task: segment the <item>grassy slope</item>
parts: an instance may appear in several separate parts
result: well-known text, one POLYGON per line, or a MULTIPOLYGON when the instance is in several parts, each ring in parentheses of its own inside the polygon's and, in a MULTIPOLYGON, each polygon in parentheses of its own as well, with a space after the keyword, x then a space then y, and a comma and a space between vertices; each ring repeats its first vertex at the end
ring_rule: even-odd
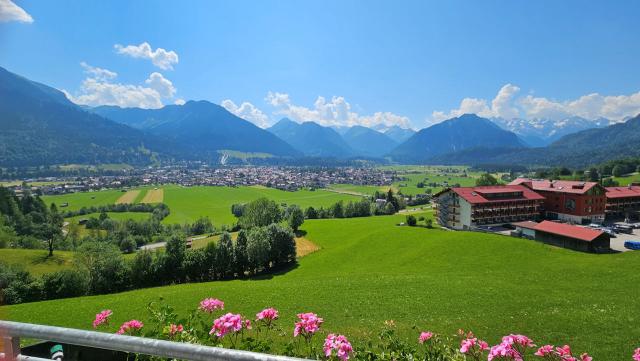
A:
MULTIPOLYGON (((145 220, 151 217, 151 213, 139 212, 107 212, 110 219, 117 220, 125 220, 132 219, 138 221, 145 220)), ((80 219, 85 219, 94 217, 99 219, 100 213, 92 213, 90 214, 66 218, 65 221, 77 223, 80 219)))
POLYGON ((236 219, 231 212, 231 205, 235 203, 245 203, 261 197, 267 197, 279 203, 296 204, 304 208, 310 206, 318 207, 322 206, 326 207, 340 200, 358 200, 359 197, 335 193, 322 190, 311 191, 305 190, 290 192, 261 187, 240 187, 236 188, 224 187, 191 187, 187 188, 176 186, 164 186, 164 202, 169 206, 171 213, 163 222, 168 223, 181 223, 193 220, 201 216, 209 216, 216 226, 235 223, 236 219))
POLYGON ((51 196, 43 196, 42 199, 47 203, 55 202, 60 211, 71 210, 77 210, 83 207, 88 207, 98 205, 114 204, 125 192, 118 190, 103 190, 105 191, 86 192, 82 192, 51 196), (68 207, 60 207, 61 203, 68 203, 68 207))
POLYGON ((635 173, 620 177, 613 177, 614 180, 618 182, 621 186, 625 186, 630 184, 631 183, 640 183, 640 173, 635 173))
POLYGON ((0 249, 0 260, 9 264, 21 264, 33 274, 38 275, 57 271, 71 266, 73 257, 73 253, 64 251, 54 251, 54 256, 49 259, 47 250, 12 249, 0 249))
POLYGON ((223 299, 229 311, 252 315, 265 306, 274 306, 281 310, 281 325, 290 328, 295 312, 314 311, 325 317, 325 330, 345 333, 356 340, 377 333, 384 320, 395 319, 401 333, 412 339, 417 336, 412 326, 449 334, 460 328, 471 329, 493 343, 502 335, 511 332, 524 333, 541 342, 559 343, 568 341, 575 349, 592 353, 598 360, 626 360, 640 338, 638 299, 640 252, 610 255, 591 255, 546 246, 526 240, 493 235, 394 226, 404 216, 390 216, 353 219, 307 221, 303 227, 309 238, 323 249, 301 259, 299 267, 286 274, 259 280, 243 280, 182 285, 134 291, 121 294, 53 301, 0 308, 0 316, 15 320, 87 328, 97 311, 106 308, 114 309, 113 331, 123 321, 136 317, 146 318, 145 305, 161 296, 183 313, 196 306, 200 299, 211 295, 223 299), (74 317, 68 317, 72 309, 74 317))

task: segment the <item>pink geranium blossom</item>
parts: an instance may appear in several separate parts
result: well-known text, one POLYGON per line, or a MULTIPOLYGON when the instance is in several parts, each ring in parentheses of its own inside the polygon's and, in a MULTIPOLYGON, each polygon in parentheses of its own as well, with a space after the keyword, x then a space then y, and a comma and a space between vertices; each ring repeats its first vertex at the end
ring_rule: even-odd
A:
POLYGON ((206 298, 201 301, 199 305, 200 310, 208 313, 212 313, 216 310, 223 310, 224 308, 224 302, 218 299, 210 298, 206 298))
POLYGON ((640 361, 640 348, 636 348, 632 357, 634 361, 640 361))
POLYGON ((323 348, 326 357, 330 357, 335 350, 335 352, 337 357, 344 361, 349 359, 349 355, 353 352, 352 346, 344 335, 329 334, 325 340, 323 348))
POLYGON ((143 323, 139 321, 134 319, 126 322, 122 324, 118 331, 115 333, 120 334, 126 334, 124 333, 134 334, 141 329, 144 325, 143 323))
POLYGON ((243 320, 241 314, 236 314, 228 313, 215 320, 209 334, 215 334, 216 337, 222 338, 227 334, 233 332, 237 332, 243 329, 243 320))
POLYGON ((256 321, 264 321, 264 322, 269 324, 273 321, 277 319, 278 319, 279 315, 278 311, 276 309, 272 308, 267 308, 256 314, 256 321))
POLYGON ((184 328, 182 324, 177 324, 179 325, 173 324, 171 324, 169 328, 169 335, 170 337, 174 337, 177 333, 179 333, 183 332, 184 328))
POLYGON ((541 346, 534 354, 534 355, 542 357, 546 357, 546 356, 554 354, 554 346, 552 345, 543 345, 545 346, 541 346))
POLYGON ((95 319, 93 322, 93 328, 97 328, 99 326, 103 324, 108 324, 109 320, 109 318, 112 314, 112 310, 104 310, 97 314, 96 313, 95 319))
POLYGON ((419 336, 418 341, 421 344, 423 344, 434 336, 432 332, 421 332, 419 336))
POLYGON ((482 340, 477 339, 476 337, 464 339, 461 342, 460 352, 464 354, 473 353, 471 354, 480 353, 489 349, 488 343, 482 340))
POLYGON ((297 315, 299 321, 295 323, 294 331, 293 335, 296 337, 301 334, 305 337, 309 337, 319 330, 320 326, 323 322, 323 319, 318 317, 315 313, 301 313, 297 315))

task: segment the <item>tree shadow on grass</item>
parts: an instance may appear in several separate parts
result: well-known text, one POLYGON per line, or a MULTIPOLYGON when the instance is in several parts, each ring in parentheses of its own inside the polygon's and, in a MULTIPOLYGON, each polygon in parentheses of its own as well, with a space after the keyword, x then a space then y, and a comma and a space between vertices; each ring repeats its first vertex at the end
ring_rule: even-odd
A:
POLYGON ((272 279, 277 276, 285 275, 285 274, 298 268, 300 263, 295 262, 286 265, 264 271, 255 275, 247 277, 240 279, 246 281, 251 280, 255 281, 256 280, 268 280, 272 279))
POLYGON ((48 254, 48 250, 43 253, 35 256, 31 259, 31 264, 35 265, 46 264, 53 264, 62 265, 66 263, 66 260, 62 257, 54 253, 54 255, 50 257, 48 254))

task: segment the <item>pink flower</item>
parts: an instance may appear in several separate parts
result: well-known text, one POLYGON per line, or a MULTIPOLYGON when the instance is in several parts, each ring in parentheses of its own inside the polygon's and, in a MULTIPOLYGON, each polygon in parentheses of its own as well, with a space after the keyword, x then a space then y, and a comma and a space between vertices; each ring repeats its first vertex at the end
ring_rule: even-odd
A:
POLYGON ((108 324, 109 320, 109 318, 112 314, 112 310, 104 310, 97 314, 96 313, 95 319, 93 322, 93 327, 94 329, 103 324, 108 324))
POLYGON ((278 319, 279 315, 277 310, 273 308, 267 308, 256 314, 256 321, 266 321, 264 322, 270 323, 275 320, 278 319))
POLYGON ((640 348, 636 348, 632 357, 634 361, 640 361, 640 348))
POLYGON ((513 348, 512 344, 507 343, 503 342, 503 343, 493 346, 491 348, 488 355, 488 361, 490 361, 496 358, 501 359, 501 358, 514 360, 517 361, 523 361, 522 357, 518 351, 513 348))
POLYGON ((554 348, 554 346, 552 345, 543 345, 545 346, 541 346, 534 354, 534 355, 542 357, 553 354, 554 348))
POLYGON ((486 341, 479 340, 474 337, 472 338, 468 338, 461 341, 461 345, 460 350, 461 353, 466 354, 471 352, 475 353, 473 348, 476 348, 478 353, 480 353, 490 348, 486 341))
POLYGON ((512 335, 504 336, 502 339, 503 343, 513 344, 518 345, 524 347, 535 347, 532 340, 527 337, 527 336, 522 335, 518 335, 510 334, 512 335))
POLYGON ((199 305, 199 309, 205 312, 212 313, 216 310, 223 310, 224 308, 224 302, 218 299, 210 298, 206 298, 201 301, 199 305))
POLYGON ((302 313, 297 315, 299 321, 295 323, 294 334, 293 332, 294 338, 301 334, 306 337, 309 337, 319 330, 320 326, 323 322, 323 319, 318 317, 315 313, 302 313))
POLYGON ((556 347, 556 353, 561 357, 567 358, 572 356, 571 350, 569 345, 565 345, 561 347, 556 347))
POLYGON ((126 322, 122 324, 118 331, 116 333, 121 335, 126 333, 133 334, 137 333, 144 325, 143 323, 139 321, 134 319, 126 322))
POLYGON ((419 336, 418 341, 421 345, 422 344, 427 341, 433 337, 433 333, 431 332, 421 332, 419 336))
POLYGON ((326 357, 330 357, 335 350, 336 352, 336 356, 340 359, 344 361, 349 359, 349 355, 353 352, 352 346, 344 335, 329 334, 325 340, 323 348, 326 357))
POLYGON ((244 322, 244 327, 248 330, 252 329, 251 321, 249 319, 245 319, 244 322))
POLYGON ((591 361, 594 359, 586 353, 584 353, 580 355, 580 361, 591 361))
POLYGON ((174 337, 177 333, 180 333, 184 331, 183 325, 179 324, 180 325, 172 324, 171 324, 169 328, 169 335, 170 337, 174 337))
POLYGON ((243 329, 243 323, 242 316, 239 314, 228 313, 215 320, 209 334, 215 334, 215 336, 220 338, 231 332, 237 332, 243 329))

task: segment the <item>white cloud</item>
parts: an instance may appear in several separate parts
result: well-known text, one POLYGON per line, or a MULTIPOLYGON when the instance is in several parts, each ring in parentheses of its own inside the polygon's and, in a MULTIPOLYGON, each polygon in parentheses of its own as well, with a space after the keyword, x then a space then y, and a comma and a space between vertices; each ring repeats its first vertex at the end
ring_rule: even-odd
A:
POLYGON ((640 92, 628 95, 606 96, 595 93, 582 96, 575 100, 557 101, 546 98, 529 95, 522 97, 516 97, 521 88, 511 84, 506 84, 498 92, 494 99, 489 103, 486 99, 470 98, 465 98, 461 101, 460 106, 447 112, 441 111, 434 111, 428 121, 430 123, 435 123, 467 113, 474 113, 484 117, 510 119, 518 118, 533 119, 541 118, 553 120, 560 120, 573 116, 577 116, 592 120, 600 118, 605 118, 615 121, 621 121, 628 117, 640 114, 640 92))
POLYGON ((161 74, 157 72, 153 72, 145 82, 149 87, 157 91, 162 97, 169 98, 173 97, 176 93, 176 89, 171 81, 167 79, 161 74))
POLYGON ((154 65, 163 70, 173 70, 173 64, 177 64, 179 60, 178 54, 174 51, 168 51, 162 48, 158 48, 154 51, 148 42, 144 42, 139 45, 132 45, 124 46, 119 44, 115 44, 114 47, 119 54, 127 55, 136 58, 149 59, 154 65))
POLYGON ((163 106, 162 99, 173 97, 176 91, 171 82, 162 76, 162 74, 153 72, 145 82, 148 86, 118 83, 113 81, 117 76, 117 73, 105 69, 94 67, 82 62, 81 65, 87 75, 81 86, 76 96, 64 90, 68 98, 72 101, 78 104, 94 106, 105 105, 113 105, 123 107, 158 108, 163 106))
POLYGON ((361 115, 352 110, 350 103, 346 101, 344 97, 338 96, 334 96, 329 100, 321 96, 316 99, 312 108, 302 106, 293 104, 288 94, 275 92, 269 92, 265 99, 267 103, 276 108, 275 114, 282 115, 297 121, 313 121, 326 126, 346 126, 361 125, 369 127, 380 125, 390 126, 395 125, 407 128, 410 128, 410 121, 408 117, 398 115, 388 112, 377 112, 371 115, 361 115))
POLYGON ((230 112, 234 114, 239 117, 249 121, 260 127, 264 128, 269 125, 269 117, 265 114, 259 109, 252 104, 248 102, 242 102, 239 106, 235 104, 232 100, 226 99, 221 102, 221 105, 230 112))
POLYGON ((180 98, 178 100, 177 98, 174 102, 175 105, 183 105, 187 102, 184 99, 180 98))
POLYGON ((15 21, 27 23, 33 23, 33 18, 24 9, 20 7, 10 0, 0 0, 0 22, 8 22, 15 21))
POLYGON ((108 80, 113 79, 117 77, 117 73, 109 70, 97 67, 90 66, 85 62, 81 62, 80 64, 86 74, 93 78, 101 80, 108 80))

